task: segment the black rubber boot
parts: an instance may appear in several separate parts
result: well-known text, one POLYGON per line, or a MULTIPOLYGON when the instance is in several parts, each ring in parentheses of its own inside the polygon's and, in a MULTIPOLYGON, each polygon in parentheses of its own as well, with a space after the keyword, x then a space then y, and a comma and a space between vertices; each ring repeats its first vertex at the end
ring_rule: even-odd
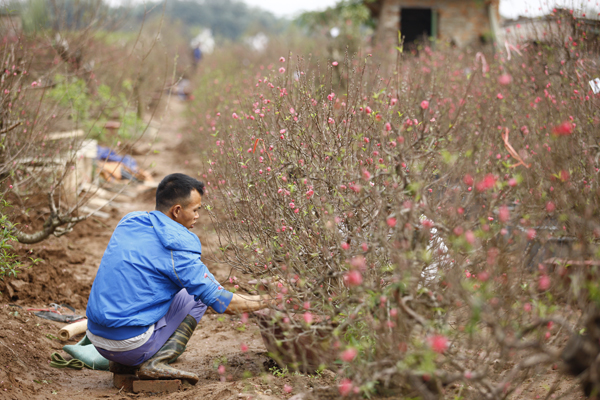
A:
POLYGON ((159 379, 177 379, 186 380, 192 384, 196 384, 200 378, 195 374, 179 370, 168 365, 180 356, 183 352, 197 325, 197 321, 191 315, 187 315, 183 321, 173 334, 154 356, 140 365, 137 375, 140 379, 150 380, 159 379))

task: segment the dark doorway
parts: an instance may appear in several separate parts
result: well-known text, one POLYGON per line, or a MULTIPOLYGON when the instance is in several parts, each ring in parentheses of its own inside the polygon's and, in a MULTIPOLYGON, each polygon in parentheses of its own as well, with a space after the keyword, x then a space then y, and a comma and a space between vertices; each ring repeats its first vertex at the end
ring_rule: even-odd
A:
POLYGON ((432 10, 429 8, 402 8, 401 11, 400 26, 401 34, 405 39, 405 44, 411 43, 426 36, 428 39, 432 34, 432 10))

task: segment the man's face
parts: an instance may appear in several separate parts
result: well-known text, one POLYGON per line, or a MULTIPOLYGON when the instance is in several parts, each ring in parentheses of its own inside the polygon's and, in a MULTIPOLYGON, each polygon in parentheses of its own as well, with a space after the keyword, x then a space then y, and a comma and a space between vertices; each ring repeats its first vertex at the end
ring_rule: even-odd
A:
POLYGON ((195 223, 199 216, 199 210, 201 206, 202 198, 198 191, 194 190, 191 193, 190 199, 186 205, 181 205, 181 207, 174 211, 174 220, 189 229, 193 228, 195 223))

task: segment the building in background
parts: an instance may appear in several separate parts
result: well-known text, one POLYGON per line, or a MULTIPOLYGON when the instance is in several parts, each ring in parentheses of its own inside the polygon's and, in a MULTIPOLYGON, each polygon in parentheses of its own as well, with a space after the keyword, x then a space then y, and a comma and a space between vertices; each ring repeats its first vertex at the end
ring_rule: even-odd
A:
POLYGON ((413 42, 424 37, 431 37, 441 40, 450 42, 460 47, 496 40, 501 24, 501 18, 499 12, 499 0, 378 0, 372 1, 366 0, 364 4, 369 8, 373 16, 377 21, 375 40, 377 45, 390 46, 396 46, 398 42, 398 31, 400 31, 405 44, 413 42))
POLYGON ((567 44, 567 48, 574 45, 567 43, 570 39, 576 43, 585 42, 592 45, 590 49, 597 51, 600 50, 600 21, 599 17, 596 13, 585 15, 587 14, 582 12, 559 8, 547 15, 534 18, 520 17, 515 20, 506 20, 503 25, 503 34, 506 40, 510 43, 556 43, 567 44))

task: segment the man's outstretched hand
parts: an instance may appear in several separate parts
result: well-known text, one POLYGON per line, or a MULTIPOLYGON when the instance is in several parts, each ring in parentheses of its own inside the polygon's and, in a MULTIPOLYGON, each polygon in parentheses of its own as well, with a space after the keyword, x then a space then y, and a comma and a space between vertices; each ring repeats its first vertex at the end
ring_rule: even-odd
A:
POLYGON ((231 301, 229 305, 225 311, 226 314, 237 314, 256 311, 275 305, 275 299, 268 295, 250 295, 240 294, 234 293, 231 301))
MULTIPOLYGON (((276 306, 282 300, 278 300, 271 295, 258 295, 240 294, 234 293, 231 301, 225 312, 227 314, 237 314, 257 311, 263 309, 276 306)), ((260 284, 266 287, 273 287, 276 293, 288 293, 290 286, 295 284, 295 282, 288 283, 277 277, 270 277, 270 278, 258 280, 250 281, 249 284, 254 285, 260 284)))

